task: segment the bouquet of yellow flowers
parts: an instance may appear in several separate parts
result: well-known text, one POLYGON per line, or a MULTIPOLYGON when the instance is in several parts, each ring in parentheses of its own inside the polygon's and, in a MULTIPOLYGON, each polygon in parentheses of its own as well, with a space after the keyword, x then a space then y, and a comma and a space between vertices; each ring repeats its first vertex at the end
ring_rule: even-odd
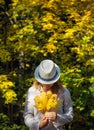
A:
POLYGON ((40 95, 35 97, 34 99, 35 103, 35 107, 40 111, 43 113, 45 113, 47 111, 55 110, 59 108, 61 105, 60 100, 58 99, 56 94, 52 94, 52 92, 50 91, 46 92, 41 92, 40 95))

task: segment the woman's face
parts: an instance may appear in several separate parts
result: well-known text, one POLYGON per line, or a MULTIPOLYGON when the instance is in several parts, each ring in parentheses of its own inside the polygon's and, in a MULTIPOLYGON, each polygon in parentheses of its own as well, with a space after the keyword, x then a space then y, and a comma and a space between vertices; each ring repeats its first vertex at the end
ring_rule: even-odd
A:
POLYGON ((54 84, 42 84, 43 91, 47 92, 48 91, 50 90, 53 85, 54 84))

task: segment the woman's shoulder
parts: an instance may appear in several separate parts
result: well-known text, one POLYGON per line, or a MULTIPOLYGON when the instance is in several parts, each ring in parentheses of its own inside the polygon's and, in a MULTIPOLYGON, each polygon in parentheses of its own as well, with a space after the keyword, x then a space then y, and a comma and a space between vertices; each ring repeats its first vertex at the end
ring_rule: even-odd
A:
POLYGON ((66 95, 70 95, 70 93, 68 89, 69 88, 63 87, 61 87, 59 91, 61 94, 66 95))
POLYGON ((27 99, 31 101, 35 98, 36 94, 37 96, 39 92, 34 86, 32 86, 28 89, 27 94, 27 99))
POLYGON ((33 96, 37 94, 38 92, 38 90, 33 86, 32 86, 28 89, 27 94, 33 96))
POLYGON ((36 91, 35 87, 32 85, 28 90, 28 92, 32 92, 36 91))

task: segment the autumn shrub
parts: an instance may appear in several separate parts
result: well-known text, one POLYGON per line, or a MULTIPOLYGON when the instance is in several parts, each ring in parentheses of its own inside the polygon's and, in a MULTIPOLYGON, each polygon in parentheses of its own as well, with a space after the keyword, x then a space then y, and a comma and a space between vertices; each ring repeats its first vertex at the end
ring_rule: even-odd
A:
POLYGON ((23 125, 11 124, 10 120, 9 120, 8 116, 3 113, 0 113, 0 130, 28 130, 27 127, 26 127, 23 125))

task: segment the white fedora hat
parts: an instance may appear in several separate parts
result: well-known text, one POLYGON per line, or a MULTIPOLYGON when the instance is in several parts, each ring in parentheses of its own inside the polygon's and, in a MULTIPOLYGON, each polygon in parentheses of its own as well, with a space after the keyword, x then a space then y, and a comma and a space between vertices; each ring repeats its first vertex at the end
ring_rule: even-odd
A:
POLYGON ((41 83, 44 84, 52 84, 56 82, 60 77, 60 70, 59 66, 55 64, 52 60, 50 60, 46 59, 48 60, 43 60, 35 70, 34 75, 36 80, 41 83))

